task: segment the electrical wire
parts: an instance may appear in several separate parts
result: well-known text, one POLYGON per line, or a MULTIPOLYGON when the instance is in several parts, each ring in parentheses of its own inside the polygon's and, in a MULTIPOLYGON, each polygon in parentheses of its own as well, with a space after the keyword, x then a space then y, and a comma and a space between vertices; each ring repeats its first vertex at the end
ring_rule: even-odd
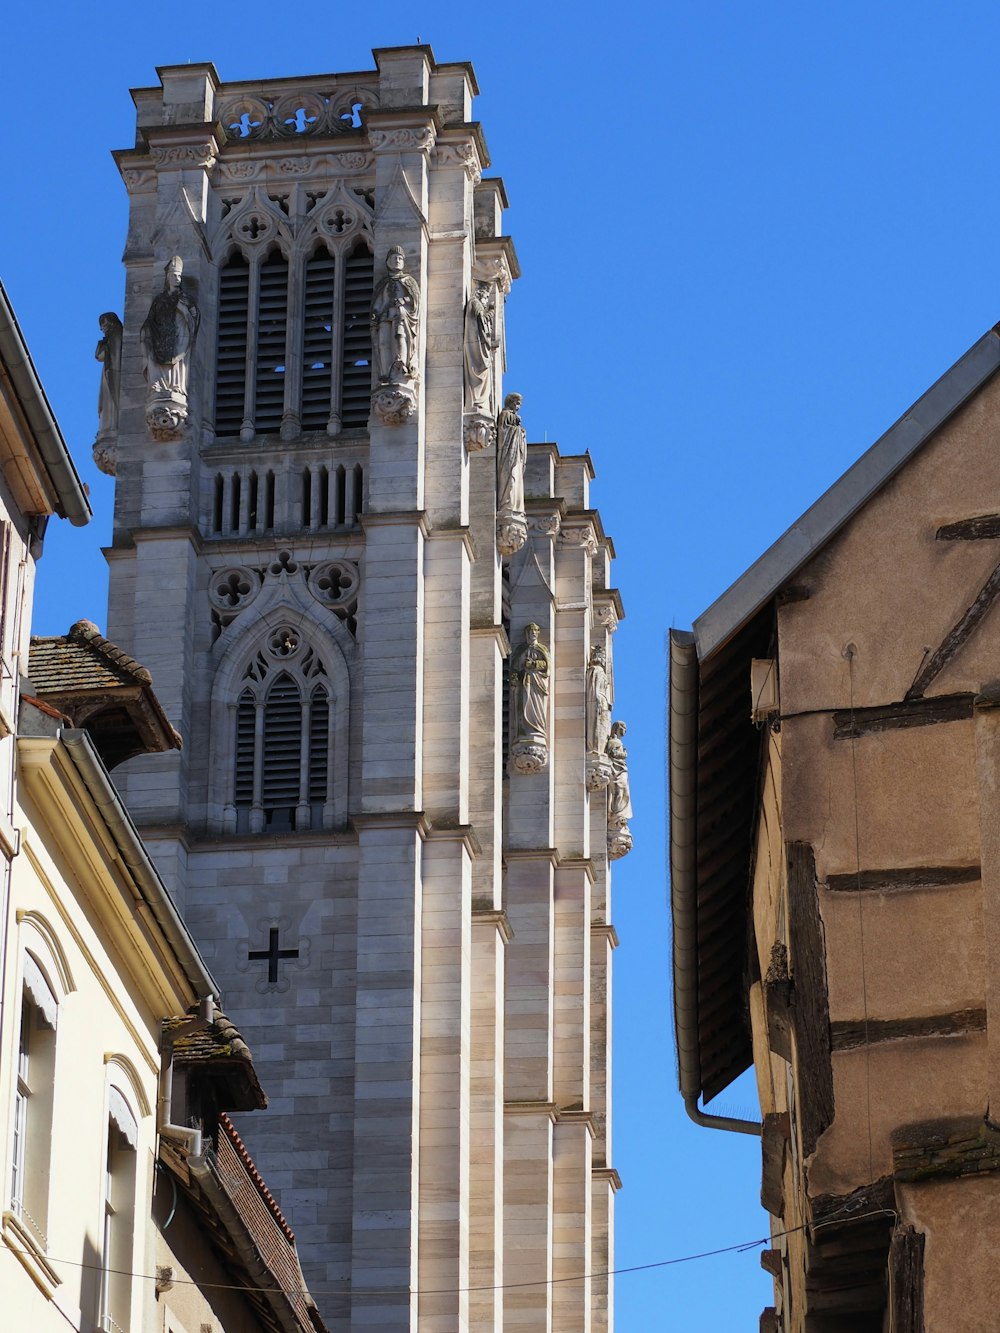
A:
MULTIPOLYGON (((185 1285, 207 1290, 307 1296, 314 1298, 344 1296, 359 1297, 414 1297, 452 1295, 479 1292, 515 1290, 605 1279, 670 1267, 733 1253, 744 1253, 768 1245, 781 1238, 807 1230, 814 1232, 849 1221, 853 1223, 881 1216, 899 1217, 894 1209, 883 1208, 856 1215, 850 1215, 850 1204, 846 1204, 825 1221, 814 1225, 804 1223, 763 1237, 706 1251, 609 1270, 525 1282, 459 1287, 416 1289, 398 1287, 372 1288, 347 1287, 330 1290, 315 1290, 307 1288, 260 1287, 247 1284, 229 1284, 173 1278, 173 1286, 185 1285)), ((157 1276, 128 1270, 105 1269, 102 1265, 46 1256, 46 1262, 156 1282, 157 1276)), ((7 1245, 12 1252, 33 1257, 33 1252, 7 1245)), ((343 1282, 350 1283, 351 1279, 344 1277, 343 1282)))

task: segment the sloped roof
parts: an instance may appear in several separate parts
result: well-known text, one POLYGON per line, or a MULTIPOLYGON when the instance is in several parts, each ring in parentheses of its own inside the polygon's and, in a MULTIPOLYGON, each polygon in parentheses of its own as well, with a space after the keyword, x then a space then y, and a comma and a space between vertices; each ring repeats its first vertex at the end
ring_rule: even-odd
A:
POLYGON ((0 427, 5 418, 13 423, 12 438, 0 429, 0 452, 8 459, 13 450, 14 476, 27 480, 19 465, 23 459, 36 479, 29 487, 43 500, 40 512, 55 512, 77 526, 85 525, 93 515, 90 504, 38 375, 5 289, 0 282, 0 404, 0 427))
POLYGON ((163 710, 153 690, 151 673, 104 636, 92 622, 80 619, 64 636, 35 636, 31 639, 29 663, 30 693, 72 718, 75 725, 90 731, 106 765, 111 768, 136 754, 181 749, 182 741, 163 710))
POLYGON ((200 1067, 212 1077, 218 1094, 218 1104, 226 1109, 241 1110, 265 1109, 268 1101, 258 1080, 250 1049, 237 1028, 225 1014, 216 1009, 212 1023, 191 1028, 192 1014, 164 1019, 162 1026, 164 1037, 171 1042, 174 1064, 200 1067))
POLYGON ((80 620, 73 625, 66 636, 32 636, 30 654, 31 680, 37 695, 77 689, 106 689, 124 685, 151 685, 152 679, 150 672, 122 650, 101 635, 96 624, 87 620, 80 620))
POLYGON ((669 699, 670 835, 671 896, 674 942, 674 1015, 681 1091, 690 1110, 723 1089, 752 1063, 746 984, 749 960, 748 899, 760 740, 751 721, 747 698, 735 682, 749 683, 749 659, 770 654, 775 599, 784 587, 1000 368, 1000 324, 984 335, 809 509, 694 622, 693 634, 671 630, 669 699))
POLYGON ((704 660, 745 624, 862 508, 960 407, 990 379, 1000 366, 1000 323, 984 335, 873 444, 758 560, 697 618, 693 626, 700 660, 704 660))

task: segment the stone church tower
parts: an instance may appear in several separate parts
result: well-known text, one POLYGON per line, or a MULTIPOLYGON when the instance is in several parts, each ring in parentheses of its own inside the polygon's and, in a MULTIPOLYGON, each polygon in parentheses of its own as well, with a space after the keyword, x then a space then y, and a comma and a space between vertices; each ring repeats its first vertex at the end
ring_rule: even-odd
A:
POLYGON ((108 635, 147 666, 185 748, 118 771, 128 805, 253 1050, 271 1110, 240 1129, 294 1227, 309 1283, 334 1330, 608 1330, 613 1199, 618 1180, 609 1160, 610 861, 631 847, 624 727, 612 718, 612 635, 622 610, 609 576, 613 549, 589 500, 591 458, 525 442, 517 394, 503 395, 504 304, 519 267, 502 225, 503 182, 481 176, 490 159, 470 106, 477 87, 469 64, 439 64, 423 46, 377 50, 373 71, 223 85, 210 64, 161 68, 158 87, 136 90, 137 145, 116 155, 131 200, 124 318, 102 316, 102 409, 95 456, 117 478, 108 635))

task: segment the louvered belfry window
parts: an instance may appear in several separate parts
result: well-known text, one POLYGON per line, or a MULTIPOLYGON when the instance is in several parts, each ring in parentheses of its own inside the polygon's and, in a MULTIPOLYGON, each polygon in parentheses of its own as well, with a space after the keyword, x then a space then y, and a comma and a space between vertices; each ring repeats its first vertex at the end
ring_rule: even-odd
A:
POLYGON ((237 700, 233 797, 239 832, 278 832, 328 825, 332 796, 332 709, 325 669, 312 648, 302 647, 293 632, 280 629, 271 642, 279 641, 278 653, 296 659, 294 667, 283 671, 272 664, 274 653, 259 652, 246 672, 247 685, 237 700))
POLYGON ((258 435, 280 433, 284 439, 294 439, 303 431, 324 431, 334 437, 343 428, 365 428, 368 419, 371 388, 370 308, 373 288, 373 259, 366 242, 360 238, 351 250, 333 253, 320 241, 308 255, 288 259, 275 245, 261 258, 234 253, 220 269, 215 426, 217 438, 238 436, 247 443, 258 435))

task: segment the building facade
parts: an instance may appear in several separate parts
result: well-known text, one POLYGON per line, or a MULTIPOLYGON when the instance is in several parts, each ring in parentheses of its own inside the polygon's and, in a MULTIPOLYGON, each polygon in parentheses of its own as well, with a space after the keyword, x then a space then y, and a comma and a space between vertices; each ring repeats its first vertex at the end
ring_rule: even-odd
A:
POLYGON ((997 1039, 998 715, 1000 482, 995 445, 1000 411, 1000 336, 992 329, 686 633, 671 637, 671 841, 675 1010, 682 1094, 696 1120, 762 1135, 762 1203, 772 1216, 772 1244, 761 1260, 775 1280, 775 1303, 761 1317, 762 1330, 979 1330, 996 1326, 998 1293, 991 1239, 1000 1201, 995 1044, 997 1039), (761 1125, 712 1117, 700 1107, 753 1063, 764 1118, 761 1125))
POLYGON ((35 568, 49 517, 59 515, 80 526, 90 518, 89 505, 4 292, 0 286, 0 730, 0 852, 3 862, 0 908, 0 1272, 5 1328, 166 1333, 322 1333, 323 1326, 303 1280, 291 1233, 224 1112, 259 1108, 266 1105, 245 1042, 214 1006, 215 984, 139 839, 107 771, 129 756, 171 749, 180 743, 153 694, 149 673, 83 621, 64 636, 29 639, 35 568))
POLYGON ((613 725, 613 632, 623 612, 609 575, 613 549, 590 502, 591 458, 527 442, 517 394, 504 394, 504 304, 519 266, 500 222, 506 197, 471 111, 477 82, 469 64, 441 64, 425 46, 377 50, 372 71, 228 85, 207 65, 161 68, 156 88, 136 90, 137 145, 116 155, 130 196, 124 317, 102 316, 104 394, 95 457, 117 477, 108 634, 153 669, 160 699, 185 748, 123 767, 120 790, 255 1055, 272 1100, 268 1115, 239 1126, 298 1236, 306 1274, 331 1328, 596 1330, 610 1328, 614 1171, 610 1158, 610 862, 632 846, 624 724, 613 725))

